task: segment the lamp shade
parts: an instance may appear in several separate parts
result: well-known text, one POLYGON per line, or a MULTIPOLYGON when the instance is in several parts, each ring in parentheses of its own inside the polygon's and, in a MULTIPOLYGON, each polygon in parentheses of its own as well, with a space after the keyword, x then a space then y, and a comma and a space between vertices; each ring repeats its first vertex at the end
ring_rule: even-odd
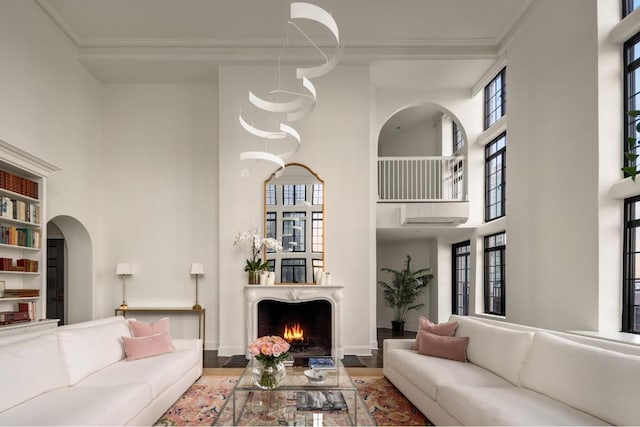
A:
POLYGON ((194 263, 196 262, 192 263, 191 268, 190 274, 195 275, 204 275, 204 271, 203 264, 201 263, 194 263))
POLYGON ((131 275, 132 273, 131 267, 129 263, 118 263, 116 269, 116 275, 131 275))

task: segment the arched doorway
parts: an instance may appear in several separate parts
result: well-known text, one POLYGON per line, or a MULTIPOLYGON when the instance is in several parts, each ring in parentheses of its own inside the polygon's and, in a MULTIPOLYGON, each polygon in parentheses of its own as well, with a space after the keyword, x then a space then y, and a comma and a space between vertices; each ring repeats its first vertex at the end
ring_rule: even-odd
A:
POLYGON ((61 324, 75 323, 92 319, 93 311, 92 249, 91 240, 88 232, 82 223, 73 217, 61 215, 53 218, 47 224, 47 317, 64 319, 61 324))

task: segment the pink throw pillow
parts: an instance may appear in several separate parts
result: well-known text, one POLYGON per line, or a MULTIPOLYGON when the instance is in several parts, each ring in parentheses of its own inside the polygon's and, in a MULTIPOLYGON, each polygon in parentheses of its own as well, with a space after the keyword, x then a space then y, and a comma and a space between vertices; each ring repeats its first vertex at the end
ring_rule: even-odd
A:
POLYGON ((144 337, 134 338, 126 337, 122 336, 127 361, 130 361, 157 355, 174 351, 175 349, 167 331, 144 337))
MULTIPOLYGON (((418 332, 422 331, 431 333, 436 335, 443 336, 453 336, 458 326, 458 322, 457 321, 445 323, 435 324, 427 318, 423 316, 419 316, 419 325, 418 332)), ((416 341, 415 341, 412 349, 417 351, 418 347, 418 336, 416 336, 416 341)))
POLYGON ((133 338, 134 337, 143 337, 148 336, 162 332, 166 332, 169 333, 170 326, 169 323, 169 317, 164 317, 156 322, 148 323, 138 321, 134 320, 129 320, 129 323, 133 338))
POLYGON ((428 332, 420 331, 417 338, 418 344, 418 353, 424 355, 449 359, 462 362, 467 362, 466 351, 469 339, 469 337, 453 337, 436 335, 428 332))

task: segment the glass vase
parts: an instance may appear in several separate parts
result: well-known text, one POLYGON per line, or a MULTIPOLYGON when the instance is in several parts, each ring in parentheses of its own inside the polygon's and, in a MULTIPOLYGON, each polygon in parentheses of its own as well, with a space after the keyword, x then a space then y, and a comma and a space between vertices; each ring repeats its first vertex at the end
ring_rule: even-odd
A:
POLYGON ((277 362, 273 361, 262 361, 254 358, 253 360, 252 373, 255 385, 260 388, 266 390, 272 390, 276 388, 280 385, 286 374, 286 367, 282 361, 277 362))

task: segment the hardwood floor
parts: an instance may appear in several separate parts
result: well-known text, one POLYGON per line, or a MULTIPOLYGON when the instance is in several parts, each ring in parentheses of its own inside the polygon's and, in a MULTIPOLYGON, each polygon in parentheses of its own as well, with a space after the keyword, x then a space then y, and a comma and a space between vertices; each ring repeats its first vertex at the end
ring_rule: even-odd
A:
MULTIPOLYGON (((360 360, 369 368, 383 368, 383 354, 382 348, 384 339, 409 338, 414 339, 416 335, 416 332, 406 331, 403 336, 393 337, 390 328, 377 328, 377 336, 379 348, 375 350, 372 350, 372 356, 359 356, 360 360)), ((229 359, 229 357, 218 356, 216 350, 208 350, 204 352, 204 368, 221 368, 229 359)))

